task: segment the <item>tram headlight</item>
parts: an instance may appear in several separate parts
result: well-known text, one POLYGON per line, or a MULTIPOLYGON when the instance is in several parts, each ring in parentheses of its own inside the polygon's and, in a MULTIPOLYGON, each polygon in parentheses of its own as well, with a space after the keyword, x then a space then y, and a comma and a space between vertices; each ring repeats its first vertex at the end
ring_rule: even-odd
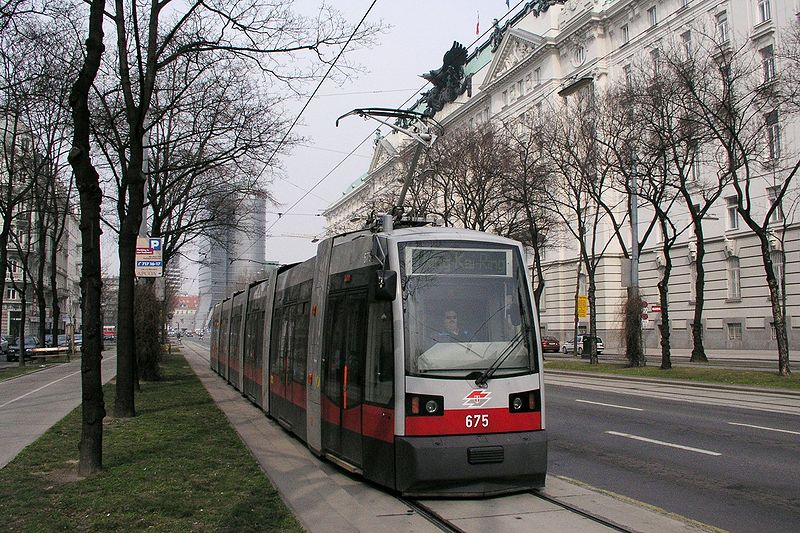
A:
POLYGON ((509 411, 518 413, 523 412, 533 412, 540 411, 540 390, 532 390, 523 392, 515 393, 509 395, 509 411))
POLYGON ((406 416, 443 416, 444 412, 444 396, 416 394, 411 393, 406 395, 406 416))

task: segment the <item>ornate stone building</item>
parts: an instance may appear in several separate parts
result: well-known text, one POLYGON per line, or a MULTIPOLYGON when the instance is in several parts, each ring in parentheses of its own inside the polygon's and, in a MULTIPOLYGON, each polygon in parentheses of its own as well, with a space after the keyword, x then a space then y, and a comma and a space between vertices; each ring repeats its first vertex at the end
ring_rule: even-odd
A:
MULTIPOLYGON (((800 14, 800 0, 536 0, 523 5, 470 53, 463 71, 471 82, 466 91, 434 115, 446 130, 488 122, 509 123, 544 106, 556 107, 574 93, 588 86, 596 91, 627 82, 638 65, 648 62, 657 66, 660 52, 671 46, 692 54, 694 45, 705 36, 723 43, 722 51, 745 50, 763 74, 766 87, 782 66, 777 53, 800 14)), ((703 219, 706 280, 704 294, 703 335, 707 349, 776 349, 769 295, 758 240, 735 210, 735 190, 729 185, 703 219)), ((405 170, 403 155, 412 144, 406 135, 393 133, 376 140, 374 156, 366 175, 358 179, 325 213, 331 233, 354 227, 380 196, 396 194, 398 178, 405 170)), ((796 209, 798 196, 796 183, 789 188, 781 208, 776 210, 770 223, 770 247, 784 300, 790 349, 800 346, 800 234, 796 209)), ((543 259, 545 288, 540 308, 542 330, 563 339, 570 337, 576 312, 576 293, 586 295, 587 281, 577 270, 578 242, 565 242, 559 247, 546 249, 543 259)), ((596 330, 612 351, 621 346, 622 303, 625 299, 626 253, 609 221, 603 218, 594 229, 596 240, 606 242, 597 269, 596 330)), ((762 217, 800 154, 797 121, 776 114, 765 112, 764 149, 769 152, 770 163, 754 167, 759 171, 752 175, 752 209, 762 217)), ((670 283, 671 347, 691 348, 691 329, 696 298, 693 282, 696 275, 697 244, 687 230, 679 234, 670 254, 673 269, 670 283)), ((640 289, 648 305, 643 316, 646 345, 658 346, 660 316, 657 285, 664 271, 665 259, 660 247, 664 237, 655 230, 646 242, 640 258, 640 289)), ((685 228, 691 224, 687 209, 671 211, 675 226, 685 228)), ((642 205, 639 226, 641 236, 653 212, 642 205)), ((714 166, 698 158, 695 173, 715 173, 714 166)), ((631 248, 630 229, 619 232, 627 249, 631 248)), ((588 317, 580 316, 579 330, 588 331, 588 317)), ((617 213, 624 220, 628 210, 623 202, 617 213)), ((417 110, 424 110, 424 102, 418 102, 417 110)))

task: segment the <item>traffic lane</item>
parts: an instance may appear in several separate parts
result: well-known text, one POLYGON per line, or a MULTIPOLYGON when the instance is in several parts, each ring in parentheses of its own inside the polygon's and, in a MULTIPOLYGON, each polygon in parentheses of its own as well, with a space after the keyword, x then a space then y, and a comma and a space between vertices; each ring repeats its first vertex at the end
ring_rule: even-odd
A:
MULTIPOLYGON (((0 468, 9 463, 20 451, 40 437, 43 433, 79 405, 81 400, 80 360, 58 365, 54 365, 43 370, 5 381, 0 382, 0 440, 3 444, 0 448, 0 468)), ((116 355, 107 352, 103 357, 101 368, 103 384, 107 382, 116 374, 116 355)))
POLYGON ((798 437, 794 432, 800 418, 782 414, 771 415, 742 409, 715 407, 664 400, 649 400, 642 396, 630 396, 551 385, 547 390, 547 419, 550 444, 551 473, 564 475, 656 505, 685 516, 731 530, 761 530, 767 525, 777 528, 790 529, 800 521, 800 512, 797 497, 800 493, 800 468, 797 461, 798 437))

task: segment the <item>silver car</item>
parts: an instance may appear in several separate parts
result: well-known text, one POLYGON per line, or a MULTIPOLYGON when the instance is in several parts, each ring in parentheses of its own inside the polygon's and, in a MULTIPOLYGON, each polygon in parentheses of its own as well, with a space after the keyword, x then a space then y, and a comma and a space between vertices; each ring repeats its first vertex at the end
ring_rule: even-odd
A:
MULTIPOLYGON (((562 345, 561 351, 565 354, 575 351, 574 344, 575 344, 574 339, 567 339, 562 345)), ((577 337, 577 351, 576 355, 582 355, 584 351, 583 349, 584 339, 589 336, 586 334, 579 334, 577 337)), ((602 340, 599 336, 596 337, 597 353, 601 355, 604 349, 604 345, 602 340)))

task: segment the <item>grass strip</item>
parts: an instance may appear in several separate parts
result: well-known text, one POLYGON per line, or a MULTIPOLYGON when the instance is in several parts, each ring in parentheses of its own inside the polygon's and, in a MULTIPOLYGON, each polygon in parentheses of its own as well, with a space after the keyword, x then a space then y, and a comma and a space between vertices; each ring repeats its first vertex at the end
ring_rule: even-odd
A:
POLYGON ((795 373, 789 376, 784 377, 775 372, 736 370, 720 368, 674 367, 669 370, 661 370, 657 365, 635 368, 626 368, 624 363, 600 363, 592 366, 586 361, 549 360, 544 363, 545 369, 575 371, 606 374, 633 377, 642 377, 658 379, 671 379, 714 384, 737 385, 779 389, 800 390, 800 374, 795 373))
MULTIPOLYGON (((80 437, 80 408, 76 409, 18 455, 16 459, 0 471, 0 530, 17 532, 68 531, 302 531, 301 527, 183 358, 175 354, 162 356, 163 381, 142 384, 142 391, 136 394, 137 416, 131 419, 105 418, 103 472, 91 478, 79 479, 77 475, 77 447, 80 437)), ((114 386, 110 383, 104 389, 107 412, 113 407, 114 386)))

